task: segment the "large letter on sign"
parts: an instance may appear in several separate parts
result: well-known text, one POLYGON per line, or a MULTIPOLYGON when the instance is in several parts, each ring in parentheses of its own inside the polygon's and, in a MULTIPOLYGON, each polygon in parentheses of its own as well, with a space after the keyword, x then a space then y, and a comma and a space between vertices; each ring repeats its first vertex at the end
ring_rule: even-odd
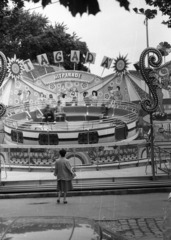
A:
POLYGON ((71 56, 70 61, 72 62, 76 62, 77 64, 80 60, 80 51, 71 50, 71 56))
POLYGON ((37 55, 37 58, 39 65, 43 66, 44 65, 49 65, 49 62, 46 54, 40 54, 42 55, 37 55))
POLYGON ((111 65, 113 59, 109 58, 105 56, 104 55, 101 65, 103 67, 109 69, 111 65))
POLYGON ((28 59, 24 61, 23 64, 25 71, 28 72, 32 71, 34 68, 34 67, 30 59, 28 59))
POLYGON ((63 53, 62 51, 55 51, 54 53, 53 51, 54 61, 56 63, 64 62, 63 53))
POLYGON ((96 53, 87 52, 85 62, 90 62, 88 63, 94 64, 95 63, 96 53))

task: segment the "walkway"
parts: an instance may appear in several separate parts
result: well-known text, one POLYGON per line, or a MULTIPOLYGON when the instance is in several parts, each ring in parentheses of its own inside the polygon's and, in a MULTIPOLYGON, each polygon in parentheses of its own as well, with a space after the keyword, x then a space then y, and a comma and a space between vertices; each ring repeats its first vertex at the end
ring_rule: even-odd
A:
MULTIPOLYGON (((79 179, 98 178, 104 178, 109 177, 120 178, 137 177, 141 177, 145 176, 152 177, 152 173, 150 164, 146 168, 146 162, 144 162, 143 166, 140 166, 136 167, 136 162, 130 162, 120 165, 121 168, 119 170, 114 164, 112 165, 107 165, 109 169, 105 170, 101 169, 99 165, 98 170, 91 170, 91 168, 83 169, 78 169, 76 172, 77 177, 75 177, 79 179)), ((41 171, 37 170, 36 172, 36 167, 32 168, 32 171, 29 171, 28 167, 23 170, 23 167, 20 171, 18 167, 17 170, 13 171, 9 171, 9 170, 4 171, 4 169, 2 166, 1 180, 4 181, 12 181, 33 180, 42 180, 55 179, 54 175, 53 177, 53 172, 51 168, 46 168, 46 171, 43 171, 43 166, 41 171)), ((157 169, 156 177, 157 176, 163 177, 168 175, 167 174, 161 170, 157 169)))
MULTIPOLYGON (((50 215, 54 213, 60 215, 71 215, 94 218, 97 221, 102 225, 112 230, 117 234, 119 234, 116 240, 121 240, 123 235, 128 240, 162 240, 163 218, 164 214, 163 207, 169 193, 155 193, 158 201, 150 200, 152 194, 143 194, 143 189, 137 193, 141 193, 142 194, 130 195, 113 195, 109 190, 108 195, 104 196, 102 191, 98 196, 91 191, 91 194, 86 196, 86 194, 77 196, 69 195, 69 202, 66 206, 62 204, 55 207, 56 198, 56 194, 54 191, 51 195, 38 193, 30 194, 15 194, 11 195, 11 199, 4 199, 6 195, 1 195, 1 205, 0 210, 9 201, 8 208, 10 205, 10 200, 15 206, 15 210, 8 211, 11 215, 15 214, 17 210, 17 204, 19 204, 18 208, 18 209, 22 208, 22 204, 23 204, 23 210, 19 210, 19 214, 26 215, 24 204, 28 202, 30 207, 36 207, 35 214, 38 212, 43 215, 46 211, 50 215), (20 198, 21 197, 25 197, 25 199, 20 198), (19 205, 20 201, 23 203, 19 205), (57 213, 55 209, 57 207, 57 213), (156 213, 153 209, 156 209, 156 213)), ((130 178, 134 177, 138 178, 143 177, 152 177, 151 166, 148 165, 146 175, 146 166, 132 167, 122 167, 121 169, 113 168, 106 170, 77 171, 77 179, 90 179, 112 177, 118 178, 122 181, 126 181, 130 178)), ((24 171, 4 171, 2 168, 2 175, 1 173, 2 182, 11 182, 16 181, 20 182, 24 181, 43 180, 55 180, 55 178, 52 171, 40 171, 42 172, 33 171, 29 172, 28 169, 24 171)), ((157 177, 165 178, 167 175, 163 171, 157 170, 157 177)), ((3 210, 1 212, 1 216, 5 217, 7 213, 5 212, 3 216, 3 210)), ((124 191, 119 194, 125 194, 124 191)))
MULTIPOLYGON (((68 204, 56 204, 56 197, 13 199, 1 199, 0 210, 1 214, 1 218, 15 217, 20 216, 73 216, 86 217, 94 219, 104 226, 118 234, 124 236, 128 240, 155 240, 153 239, 161 240, 163 227, 164 208, 167 202, 168 193, 153 194, 119 195, 84 196, 68 197, 68 204)), ((114 240, 122 240, 119 237, 114 240)))

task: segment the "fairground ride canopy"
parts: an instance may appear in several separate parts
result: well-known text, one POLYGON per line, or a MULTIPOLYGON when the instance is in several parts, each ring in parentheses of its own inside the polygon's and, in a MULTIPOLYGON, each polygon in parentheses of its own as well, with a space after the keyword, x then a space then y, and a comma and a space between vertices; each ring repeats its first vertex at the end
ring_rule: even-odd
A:
MULTIPOLYGON (((35 64, 34 69, 31 73, 23 71, 20 77, 15 80, 11 76, 6 77, 0 89, 0 94, 1 102, 7 106, 12 106, 22 104, 26 99, 29 95, 30 103, 36 104, 38 100, 42 94, 47 100, 50 96, 56 100, 58 100, 60 96, 64 94, 67 102, 71 101, 77 94, 78 101, 83 99, 83 93, 86 92, 88 97, 92 99, 93 92, 95 92, 99 100, 108 100, 112 99, 114 93, 118 86, 120 87, 120 91, 122 96, 122 100, 126 102, 139 101, 147 96, 148 92, 148 88, 145 84, 143 79, 141 75, 138 71, 130 70, 126 71, 122 74, 114 73, 104 77, 102 77, 86 72, 74 70, 64 70, 55 66, 50 66, 46 67, 35 64)), ((168 62, 159 69, 158 70, 158 74, 165 87, 163 89, 164 98, 170 98, 171 95, 168 89, 167 91, 167 86, 170 85, 171 66, 171 62, 168 62)))

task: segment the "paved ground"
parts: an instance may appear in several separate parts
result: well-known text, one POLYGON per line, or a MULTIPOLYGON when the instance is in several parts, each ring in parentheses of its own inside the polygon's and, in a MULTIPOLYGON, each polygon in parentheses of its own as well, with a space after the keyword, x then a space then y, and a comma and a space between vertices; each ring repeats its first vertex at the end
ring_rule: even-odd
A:
POLYGON ((157 217, 159 218, 139 218, 121 219, 109 221, 101 221, 100 224, 105 227, 110 229, 119 234, 127 239, 131 239, 131 240, 135 239, 139 239, 143 240, 148 239, 148 240, 159 239, 163 239, 162 232, 162 230, 163 218, 157 217))
MULTIPOLYGON (((34 216, 39 215, 46 216, 50 215, 61 216, 76 216, 92 218, 99 222, 102 225, 125 237, 129 240, 131 239, 146 240, 163 239, 162 236, 164 212, 167 202, 168 193, 157 193, 143 194, 130 195, 110 195, 88 196, 84 196, 70 197, 67 205, 62 204, 58 205, 56 203, 56 198, 37 198, 13 199, 0 199, 0 217, 2 218, 18 216, 34 216)), ((146 166, 141 166, 129 168, 113 169, 101 171, 81 171, 77 172, 77 178, 111 177, 148 176, 152 176, 151 169, 149 165, 146 172, 146 166)), ((29 180, 50 179, 54 179, 53 172, 40 172, 4 171, 4 168, 2 171, 2 181, 16 181, 29 180)), ((157 175, 164 176, 164 172, 158 170, 157 175)))
POLYGON ((151 194, 122 195, 114 195, 88 196, 72 197, 68 198, 68 204, 56 204, 56 198, 37 198, 15 199, 0 199, 0 206, 1 218, 15 217, 20 216, 58 216, 73 216, 86 217, 94 219, 103 225, 117 233, 129 239, 147 240, 162 239, 163 219, 165 210, 168 203, 167 201, 168 193, 155 193, 151 194))

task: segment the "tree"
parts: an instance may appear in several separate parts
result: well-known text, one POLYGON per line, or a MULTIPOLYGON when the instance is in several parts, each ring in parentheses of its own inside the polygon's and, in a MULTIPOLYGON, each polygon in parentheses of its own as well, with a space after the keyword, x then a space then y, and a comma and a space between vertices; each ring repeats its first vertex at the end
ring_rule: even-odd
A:
POLYGON ((81 70, 87 71, 88 69, 83 65, 84 61, 84 56, 88 50, 86 43, 81 41, 75 34, 71 35, 66 32, 67 28, 64 24, 55 24, 55 26, 50 25, 47 18, 35 13, 31 14, 27 11, 20 9, 15 8, 10 10, 8 9, 4 11, 4 15, 3 20, 0 25, 0 33, 1 35, 0 48, 3 53, 10 58, 16 54, 17 58, 25 60, 30 58, 33 62, 37 60, 37 55, 44 53, 46 53, 51 64, 54 64, 53 55, 53 51, 63 51, 64 56, 64 60, 63 66, 67 69, 73 69, 73 63, 70 62, 70 50, 80 50, 81 54, 81 60, 78 66, 80 71, 81 70))
MULTIPOLYGON (((97 2, 101 0, 59 0, 59 3, 68 8, 72 15, 74 16, 78 13, 82 14, 85 13, 96 15, 100 10, 99 3, 97 2)), ((171 1, 169 0, 145 0, 146 4, 150 6, 158 7, 160 11, 161 11, 163 15, 167 15, 169 17, 168 21, 163 21, 162 23, 168 25, 166 26, 171 27, 171 1)), ((41 2, 42 6, 45 7, 49 4, 52 3, 52 0, 11 0, 12 2, 13 2, 16 8, 21 8, 24 6, 24 2, 29 2, 31 1, 35 3, 41 2)), ((0 18, 2 18, 4 13, 3 14, 3 9, 7 7, 10 1, 10 0, 2 0, 1 0, 0 5, 0 18)), ((130 0, 114 0, 117 1, 120 5, 120 6, 125 8, 125 9, 129 11, 130 10, 129 8, 130 0)))
MULTIPOLYGON (((96 15, 100 10, 98 0, 59 0, 59 3, 69 9, 69 10, 74 17, 77 13, 79 13, 82 15, 84 13, 86 13, 96 15)), ((52 2, 52 0, 12 0, 16 7, 20 8, 24 6, 24 2, 31 2, 31 1, 35 3, 41 2, 42 6, 45 7, 49 4, 53 3, 52 2)), ((121 7, 123 7, 127 10, 129 10, 129 1, 127 0, 115 0, 119 2, 121 7)), ((7 7, 10 0, 1 0, 0 9, 2 9, 5 7, 7 7)))
MULTIPOLYGON (((68 8, 72 15, 74 16, 78 13, 82 14, 85 13, 96 15, 100 10, 99 3, 97 2, 101 0, 59 0, 59 3, 68 8)), ((169 27, 171 27, 171 1, 169 0, 145 0, 146 4, 150 6, 158 7, 160 11, 161 11, 163 15, 167 15, 169 17, 167 21, 165 21, 161 22, 169 27)), ((9 2, 12 1, 15 6, 15 8, 21 8, 24 6, 24 2, 32 2, 36 3, 41 2, 42 6, 45 7, 49 4, 52 3, 52 0, 0 0, 0 20, 2 19, 4 15, 3 10, 4 8, 8 7, 9 2)), ((130 10, 129 8, 130 0, 114 0, 117 1, 120 5, 120 6, 125 8, 125 9, 129 11, 130 10)))
POLYGON ((161 11, 163 15, 166 15, 170 18, 166 21, 161 22, 169 27, 171 27, 171 1, 169 0, 145 0, 148 5, 151 6, 158 7, 160 11, 161 11))

